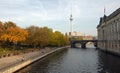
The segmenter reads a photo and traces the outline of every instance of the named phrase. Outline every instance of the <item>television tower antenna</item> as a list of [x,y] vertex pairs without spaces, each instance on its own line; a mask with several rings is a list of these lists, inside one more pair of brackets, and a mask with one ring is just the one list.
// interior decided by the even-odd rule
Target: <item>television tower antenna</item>
[[72,5],[71,3],[71,8],[70,19],[70,34],[68,35],[72,36],[72,23],[73,19],[72,12]]

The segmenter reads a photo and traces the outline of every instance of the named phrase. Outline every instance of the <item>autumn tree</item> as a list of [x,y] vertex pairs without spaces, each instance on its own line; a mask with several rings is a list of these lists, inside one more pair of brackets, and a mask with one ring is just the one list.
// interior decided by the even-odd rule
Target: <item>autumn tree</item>
[[15,23],[11,21],[6,22],[4,24],[4,28],[7,29],[11,27],[17,27]]
[[14,22],[9,21],[4,23],[0,22],[0,41],[7,43],[12,43],[14,44],[14,48],[15,48],[15,44],[21,43],[29,45],[33,45],[34,47],[39,46],[39,47],[52,46],[62,46],[67,45],[69,40],[68,41],[68,36],[61,33],[62,32],[57,31],[53,32],[53,30],[51,28],[45,27],[31,26],[25,29],[23,29],[17,26]]
[[3,24],[0,20],[0,37],[2,35],[3,31]]
[[28,37],[26,41],[26,44],[33,45],[34,45],[34,49],[36,47],[38,39],[37,37],[39,37],[38,31],[39,33],[39,27],[35,26],[31,26],[25,29],[27,30],[29,34],[28,33]]
[[45,27],[41,27],[43,28],[39,28],[39,32],[38,35],[39,33],[38,41],[38,45],[41,47],[47,46],[49,43],[49,37],[50,39],[49,35],[50,37],[49,32],[49,28]]
[[61,32],[57,31],[56,30],[55,34],[57,37],[55,38],[59,41],[57,41],[57,46],[63,46],[68,44],[68,37],[62,34]]
[[50,45],[55,46],[63,46],[68,44],[68,37],[63,35],[61,32],[57,31],[56,31],[54,32],[53,32],[50,38]]
[[68,45],[69,43],[69,39],[68,35],[64,35],[63,42],[64,40],[63,45]]
[[27,44],[34,45],[34,47],[38,46],[43,47],[47,45],[48,45],[49,41],[49,30],[50,32],[49,28],[45,27],[40,27],[42,28],[35,26],[31,26],[27,28],[27,32],[28,30],[29,35],[26,42]]
[[[21,42],[25,41],[28,35],[28,32],[25,30],[21,28],[16,26],[17,25],[11,22],[6,22],[4,25],[5,29],[0,38],[2,41],[6,41],[14,43],[14,50],[15,48],[15,44],[19,43],[17,42]],[[7,26],[6,27],[6,25],[7,25]]]

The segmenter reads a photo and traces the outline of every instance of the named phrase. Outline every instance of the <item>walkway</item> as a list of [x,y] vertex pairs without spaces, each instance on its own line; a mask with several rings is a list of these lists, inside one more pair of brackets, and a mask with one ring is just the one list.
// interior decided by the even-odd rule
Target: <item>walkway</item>
[[42,49],[38,51],[31,52],[27,53],[14,56],[7,57],[3,58],[0,58],[0,70],[8,67],[18,63],[22,61],[23,59],[26,60],[33,58],[39,55],[40,57],[40,55],[44,55],[44,54],[49,52],[53,50],[54,49],[47,48],[46,49]]

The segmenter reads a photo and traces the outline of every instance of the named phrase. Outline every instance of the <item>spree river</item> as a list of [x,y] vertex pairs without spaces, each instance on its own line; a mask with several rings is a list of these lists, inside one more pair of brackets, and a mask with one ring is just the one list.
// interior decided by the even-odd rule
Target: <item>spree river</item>
[[99,50],[97,50],[94,48],[90,46],[86,49],[76,48],[69,48],[65,50],[58,53],[53,54],[46,58],[42,60],[40,60],[26,67],[18,72],[15,73],[120,73],[120,57],[114,56],[115,55],[106,54],[106,53]]

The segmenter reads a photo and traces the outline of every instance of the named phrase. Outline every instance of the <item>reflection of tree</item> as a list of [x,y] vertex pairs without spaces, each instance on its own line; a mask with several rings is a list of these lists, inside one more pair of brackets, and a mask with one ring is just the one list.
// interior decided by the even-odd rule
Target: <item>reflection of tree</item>
[[98,53],[99,59],[98,57],[99,62],[98,66],[100,67],[97,69],[100,69],[99,73],[119,73],[120,71],[119,67],[120,69],[120,61],[119,63],[120,59],[120,58],[115,56],[108,53],[99,51]]

